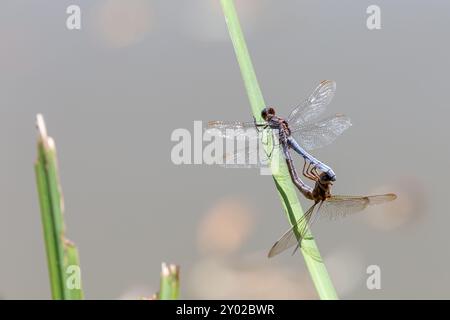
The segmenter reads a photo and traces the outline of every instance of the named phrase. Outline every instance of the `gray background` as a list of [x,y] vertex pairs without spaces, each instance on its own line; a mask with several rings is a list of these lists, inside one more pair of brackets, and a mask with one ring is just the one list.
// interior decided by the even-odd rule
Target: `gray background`
[[[171,161],[171,133],[177,128],[193,129],[193,120],[250,119],[250,108],[218,1],[160,1],[1,1],[0,10],[0,142],[3,151],[0,163],[0,297],[8,299],[50,298],[41,223],[33,173],[36,136],[34,119],[37,112],[44,113],[50,135],[56,139],[65,199],[68,237],[77,243],[81,257],[83,283],[87,298],[128,298],[151,293],[157,289],[161,261],[176,262],[182,267],[182,297],[187,298],[316,298],[301,255],[285,254],[270,260],[264,254],[288,226],[271,178],[252,170],[229,170],[211,165],[174,166]],[[266,103],[276,106],[282,116],[306,97],[321,79],[335,79],[338,89],[329,111],[349,114],[354,125],[332,145],[313,153],[334,168],[338,177],[333,192],[344,194],[365,194],[377,192],[397,192],[398,201],[336,222],[321,221],[314,226],[314,233],[338,291],[342,298],[449,298],[449,275],[447,191],[450,155],[448,145],[448,98],[450,3],[443,1],[375,1],[381,8],[382,30],[370,32],[366,27],[366,8],[374,1],[238,1],[237,7]],[[65,28],[66,6],[78,3],[82,9],[82,31],[70,31]],[[366,266],[373,264],[380,266],[382,290],[366,289]],[[310,204],[301,199],[304,208]]]

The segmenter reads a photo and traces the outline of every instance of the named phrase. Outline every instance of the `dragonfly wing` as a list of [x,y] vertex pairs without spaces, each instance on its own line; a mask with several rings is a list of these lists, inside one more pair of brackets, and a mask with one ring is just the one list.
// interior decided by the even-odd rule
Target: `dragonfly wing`
[[346,216],[350,214],[356,213],[363,210],[371,205],[375,205],[384,203],[395,200],[397,196],[394,194],[383,194],[385,195],[363,196],[340,196],[336,195],[324,201],[320,211],[320,217],[327,217],[333,219]]
[[307,150],[312,150],[320,148],[330,144],[347,129],[351,126],[351,121],[349,117],[341,114],[337,114],[316,123],[303,125],[297,128],[293,128],[291,132],[295,139]]
[[326,80],[321,82],[308,99],[307,99],[300,105],[293,110],[289,116],[287,120],[291,125],[299,125],[304,124],[310,122],[315,119],[325,111],[326,107],[330,102],[334,96],[336,89],[336,84],[334,81]]
[[[222,158],[222,164],[226,167],[232,167],[236,168],[241,167],[267,167],[269,164],[270,157],[274,149],[279,147],[277,137],[271,128],[261,128],[257,131],[254,122],[229,122],[215,121],[208,124],[207,134],[221,138],[225,138],[225,143],[223,147]],[[275,140],[275,144],[271,143]]]
[[310,224],[311,218],[313,214],[316,204],[313,204],[296,223],[293,227],[292,227],[273,245],[268,254],[269,259],[270,258],[286,250],[287,249],[299,244],[306,235],[308,231],[308,227]]
[[222,162],[225,167],[255,167],[255,168],[268,166],[269,157],[260,146],[260,141],[249,140],[245,145],[241,147],[237,147],[235,150],[231,151],[224,152],[223,157],[223,162]]
[[256,132],[255,123],[253,122],[226,121],[210,121],[206,130],[207,134],[208,134],[225,138],[235,138],[236,136],[253,134]]

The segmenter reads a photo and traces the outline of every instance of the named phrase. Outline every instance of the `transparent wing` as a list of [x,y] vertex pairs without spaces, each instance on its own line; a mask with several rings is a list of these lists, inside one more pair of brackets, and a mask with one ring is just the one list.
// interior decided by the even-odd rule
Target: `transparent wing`
[[[287,249],[300,244],[302,239],[306,237],[308,230],[309,225],[310,227],[311,217],[312,217],[317,203],[313,204],[296,223],[293,227],[292,227],[273,245],[268,254],[269,259],[270,258],[286,250]],[[298,238],[297,234],[298,232]]]
[[329,80],[323,80],[318,86],[310,96],[310,97],[292,111],[287,120],[292,126],[305,124],[312,121],[317,118],[325,111],[326,107],[330,102],[334,96],[336,89],[336,82]]
[[[215,121],[208,124],[207,134],[221,138],[225,138],[222,155],[221,164],[226,167],[240,168],[257,167],[267,167],[274,148],[278,148],[277,137],[271,128],[260,128],[257,130],[254,122],[231,122]],[[276,141],[275,145],[270,141]]]
[[[263,167],[267,167],[269,162],[269,155],[264,152],[260,145],[260,141],[254,141],[253,139],[247,142],[244,146],[238,147],[232,151],[224,152],[223,157],[223,166],[228,167],[240,168],[245,167],[247,168],[252,167],[259,168]],[[226,150],[230,150],[228,147]]]
[[384,203],[395,200],[398,197],[394,194],[383,194],[385,195],[363,196],[340,196],[336,195],[324,201],[320,209],[319,215],[322,217],[327,217],[333,219],[346,216],[350,214],[356,213],[363,210],[371,205],[375,205]]
[[[317,203],[312,206],[297,222],[295,226],[288,230],[272,247],[268,254],[269,258],[274,256],[296,245],[300,245],[301,241],[307,235],[308,229],[316,219],[312,219],[312,217],[323,216],[334,218],[358,212],[364,210],[367,206],[380,204],[395,200],[397,196],[394,194],[383,194],[385,195],[363,196],[334,196],[322,202],[320,202],[317,210],[314,215],[314,208],[316,207]],[[296,235],[296,229],[298,230],[299,238]]]
[[320,148],[330,144],[347,129],[352,125],[349,117],[341,114],[337,114],[316,123],[302,125],[302,126],[291,129],[291,133],[298,143],[299,143],[307,150],[312,150]]
[[[211,133],[213,135],[217,135],[222,137],[227,138],[231,136],[235,137],[236,136],[247,134],[250,132],[255,131],[256,133],[255,123],[253,122],[226,121],[210,121],[206,130],[207,133]],[[258,125],[262,125],[261,123]]]

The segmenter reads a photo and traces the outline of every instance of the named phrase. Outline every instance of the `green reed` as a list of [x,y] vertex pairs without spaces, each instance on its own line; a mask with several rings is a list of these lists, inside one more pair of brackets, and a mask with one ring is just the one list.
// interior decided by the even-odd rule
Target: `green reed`
[[43,227],[44,240],[46,249],[51,292],[53,299],[62,300],[78,300],[83,298],[83,292],[81,288],[81,278],[78,251],[74,244],[65,238],[65,227],[63,218],[64,204],[59,178],[56,151],[54,140],[48,136],[45,124],[42,115],[37,115],[38,141],[37,145],[38,155],[35,164],[35,172],[41,212],[41,219]]
[[[221,0],[222,7],[228,29],[234,48],[237,59],[250,103],[253,115],[259,122],[261,119],[261,111],[266,105],[255,74],[251,60],[240,25],[233,0]],[[312,235],[304,239],[303,238],[301,250],[306,264],[318,294],[321,299],[338,299],[336,292],[325,265],[322,260],[317,246]],[[292,182],[286,164],[282,161],[278,161],[277,171],[272,170],[272,175],[284,209],[291,225],[292,225],[302,217],[303,213],[300,203],[298,199],[295,187]]]

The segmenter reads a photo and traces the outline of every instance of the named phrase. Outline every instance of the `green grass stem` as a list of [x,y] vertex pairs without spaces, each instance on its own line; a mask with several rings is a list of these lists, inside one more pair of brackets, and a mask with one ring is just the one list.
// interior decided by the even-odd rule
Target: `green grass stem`
[[[221,2],[227,26],[234,48],[237,59],[250,103],[253,115],[257,120],[261,120],[261,111],[266,105],[256,77],[250,57],[235,8],[233,0],[221,0]],[[307,238],[302,241],[302,246],[301,250],[307,267],[320,299],[338,299],[336,292],[325,265],[322,260],[317,246],[313,237],[310,233]],[[304,214],[297,196],[297,192],[292,182],[286,165],[283,161],[279,161],[278,170],[272,172],[273,177],[285,211],[291,226]]]
[[41,218],[43,227],[44,239],[46,251],[52,298],[56,300],[82,299],[83,295],[81,288],[80,269],[77,249],[70,241],[65,238],[65,229],[63,217],[64,206],[61,188],[59,181],[56,150],[54,140],[48,136],[44,121],[42,115],[37,115],[37,126],[39,135],[37,144],[38,154],[35,164],[36,179],[41,212]]
[[162,263],[160,290],[158,296],[159,300],[175,300],[179,298],[179,266],[173,264],[167,265],[166,263]]

